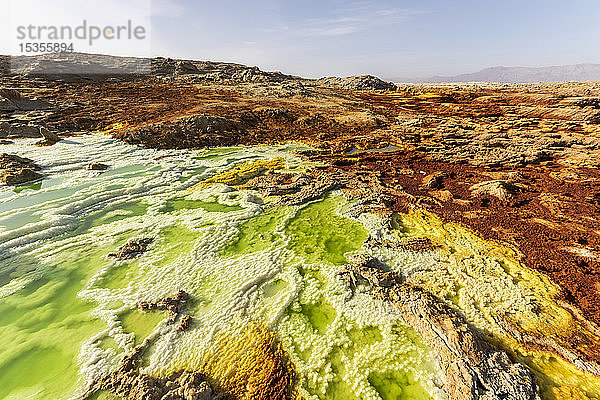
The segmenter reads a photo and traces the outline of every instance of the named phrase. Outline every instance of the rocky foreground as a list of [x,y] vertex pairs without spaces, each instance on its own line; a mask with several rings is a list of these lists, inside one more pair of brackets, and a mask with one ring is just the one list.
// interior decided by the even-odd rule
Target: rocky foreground
[[[63,137],[99,130],[131,144],[157,148],[185,148],[301,142],[313,148],[302,155],[319,165],[302,174],[265,174],[246,183],[267,195],[281,195],[280,204],[303,204],[337,188],[362,201],[362,206],[386,216],[414,209],[425,209],[445,220],[463,224],[485,238],[502,242],[517,250],[525,265],[544,274],[560,287],[559,300],[572,309],[577,324],[566,337],[530,337],[510,328],[533,348],[543,348],[588,373],[600,376],[600,159],[600,83],[416,85],[396,85],[370,76],[309,80],[234,64],[157,59],[151,60],[151,71],[134,75],[41,74],[47,62],[76,63],[86,59],[84,55],[70,55],[58,61],[40,59],[14,74],[5,66],[0,85],[0,140],[37,137],[47,146]],[[361,281],[398,306],[406,318],[438,352],[441,364],[447,366],[452,398],[537,398],[536,385],[527,370],[470,329],[462,316],[430,294],[381,273],[370,260],[356,260],[347,267],[351,282]],[[1,155],[2,181],[10,185],[40,178],[37,167],[28,160]],[[183,375],[172,378],[178,382],[189,378]],[[415,243],[411,246],[427,246],[431,243]]]

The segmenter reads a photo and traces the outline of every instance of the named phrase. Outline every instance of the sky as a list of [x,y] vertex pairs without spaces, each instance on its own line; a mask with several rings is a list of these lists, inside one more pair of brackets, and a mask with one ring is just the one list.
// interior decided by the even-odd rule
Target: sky
[[0,53],[15,54],[22,41],[15,40],[15,27],[32,23],[42,25],[79,24],[83,18],[100,26],[122,23],[128,19],[142,20],[149,28],[149,39],[142,42],[120,41],[98,41],[88,51],[83,42],[76,44],[81,51],[125,55],[162,56],[176,58],[234,62],[306,77],[338,76],[368,74],[397,80],[474,72],[490,66],[542,66],[584,63],[600,63],[600,0],[260,0],[85,0],[0,0],[1,9],[9,11],[0,13]]
[[307,77],[369,73],[387,78],[413,78],[474,72],[489,66],[540,66],[585,63],[600,63],[600,0],[382,0],[360,1],[322,0],[232,0],[208,1],[178,0],[155,0],[152,21],[152,52],[157,55],[185,58],[238,62]]

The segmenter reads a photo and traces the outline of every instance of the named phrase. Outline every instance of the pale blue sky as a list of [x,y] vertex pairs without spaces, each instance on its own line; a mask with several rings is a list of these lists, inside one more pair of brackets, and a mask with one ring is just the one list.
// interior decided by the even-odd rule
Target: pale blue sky
[[173,57],[237,62],[309,77],[369,73],[388,78],[399,77],[423,77],[440,74],[448,75],[476,71],[487,66],[537,66],[571,64],[589,62],[600,63],[600,1],[596,0],[382,0],[360,1],[322,0],[236,0],[204,1],[182,0],[153,0],[152,45],[154,54]]

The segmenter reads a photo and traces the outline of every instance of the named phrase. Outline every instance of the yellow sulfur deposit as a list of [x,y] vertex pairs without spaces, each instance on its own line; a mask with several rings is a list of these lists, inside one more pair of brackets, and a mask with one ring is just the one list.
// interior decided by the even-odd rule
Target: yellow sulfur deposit
[[252,322],[234,332],[218,334],[209,352],[198,362],[198,371],[206,375],[213,387],[219,388],[222,392],[239,400],[260,399],[280,400],[298,398],[293,392],[294,368],[281,344],[278,340],[274,332],[261,323]]
[[118,131],[127,127],[128,127],[128,124],[125,122],[117,122],[107,126],[100,131],[103,133],[110,133]]
[[[545,277],[521,264],[517,252],[506,246],[480,238],[469,230],[454,223],[445,223],[432,214],[424,211],[413,211],[397,218],[397,227],[402,236],[426,237],[441,247],[432,253],[431,263],[420,260],[419,265],[410,265],[414,260],[398,264],[398,268],[407,276],[409,281],[444,299],[462,312],[468,320],[490,337],[492,341],[508,352],[517,360],[529,366],[537,376],[544,397],[553,398],[550,393],[579,393],[574,398],[600,398],[600,379],[587,371],[594,372],[597,367],[584,361],[573,350],[586,354],[586,343],[596,342],[598,333],[593,326],[556,300],[558,288]],[[572,363],[577,363],[579,368],[575,368]]]
[[429,92],[425,92],[427,93],[423,93],[416,96],[415,97],[419,99],[424,100],[439,98],[442,98],[443,96],[437,93]]
[[234,167],[224,172],[220,173],[201,182],[189,190],[201,190],[213,184],[220,183],[230,185],[236,185],[241,184],[259,175],[268,170],[276,170],[285,168],[285,162],[283,158],[277,158],[270,160],[264,160],[250,161]]

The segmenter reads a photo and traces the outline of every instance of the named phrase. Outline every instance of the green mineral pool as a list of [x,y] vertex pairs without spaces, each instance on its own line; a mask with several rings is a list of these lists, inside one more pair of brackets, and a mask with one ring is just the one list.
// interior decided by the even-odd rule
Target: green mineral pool
[[[344,216],[344,209],[352,205],[337,192],[304,206],[276,207],[253,192],[219,184],[193,190],[200,182],[243,162],[284,158],[288,170],[301,170],[304,166],[294,154],[294,146],[214,149],[203,153],[156,151],[131,146],[95,134],[60,142],[49,148],[37,148],[29,139],[2,146],[4,151],[28,157],[43,167],[44,180],[15,188],[0,187],[0,399],[79,399],[93,380],[115,368],[122,356],[149,337],[153,344],[143,353],[142,372],[158,377],[183,366],[193,369],[211,349],[211,332],[254,321],[262,322],[277,334],[297,371],[297,391],[304,399],[414,399],[443,398],[443,376],[431,351],[418,335],[393,312],[383,312],[386,305],[363,292],[350,297],[338,277],[348,254],[361,250],[372,226],[371,220]],[[192,330],[176,334],[163,311],[143,312],[137,308],[140,301],[155,302],[182,289],[191,295],[186,310],[193,318]],[[119,261],[107,255],[136,236],[155,239],[139,258]],[[96,160],[111,166],[106,172],[88,171],[85,167]],[[115,395],[99,391],[88,399],[115,399]]]

